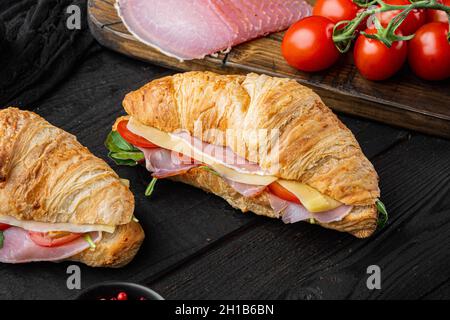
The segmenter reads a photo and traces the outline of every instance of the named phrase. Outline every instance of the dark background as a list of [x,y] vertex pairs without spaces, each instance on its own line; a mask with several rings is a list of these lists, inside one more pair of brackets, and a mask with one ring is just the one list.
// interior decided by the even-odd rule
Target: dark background
[[[126,268],[115,270],[89,268],[81,265],[83,288],[105,280],[126,280],[147,284],[168,299],[367,299],[450,299],[450,142],[372,122],[340,115],[341,120],[353,131],[368,158],[373,162],[379,174],[383,200],[390,214],[388,225],[369,239],[359,240],[349,235],[302,223],[286,226],[280,221],[241,213],[231,208],[225,201],[194,188],[167,181],[159,181],[152,199],[144,198],[144,191],[151,177],[143,168],[116,167],[108,158],[103,142],[115,118],[123,113],[121,102],[125,94],[156,78],[173,73],[169,70],[132,60],[101,48],[91,37],[85,23],[79,32],[65,29],[65,8],[74,2],[85,9],[85,1],[27,0],[1,0],[0,5],[0,103],[3,107],[14,105],[37,112],[53,124],[73,134],[96,155],[108,161],[121,177],[129,179],[136,198],[136,214],[145,229],[147,238],[136,259]],[[72,263],[35,263],[23,265],[0,265],[0,299],[65,299],[74,297],[80,292],[68,290],[66,286],[66,267]],[[373,263],[381,267],[382,289],[370,291],[366,286],[366,268]]]

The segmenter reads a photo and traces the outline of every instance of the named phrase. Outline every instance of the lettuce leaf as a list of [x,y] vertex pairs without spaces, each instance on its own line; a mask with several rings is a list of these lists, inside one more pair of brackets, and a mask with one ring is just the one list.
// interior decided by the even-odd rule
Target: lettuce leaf
[[105,142],[105,145],[109,152],[108,156],[118,165],[136,166],[140,160],[144,160],[144,156],[143,152],[136,148],[132,145],[123,139],[121,135],[117,131],[112,131],[108,136]]
[[85,241],[90,245],[90,249],[91,251],[96,249],[96,245],[92,239],[90,235],[91,234],[85,234],[84,237]]
[[4,248],[3,247],[4,240],[4,236],[3,231],[0,231],[0,249]]
[[151,181],[146,189],[145,193],[145,197],[146,196],[148,197],[151,196],[154,190],[154,188],[158,179],[157,178],[153,178],[152,181]]
[[379,213],[378,226],[380,229],[384,227],[386,224],[388,220],[388,213],[384,204],[379,200],[376,201],[376,206]]

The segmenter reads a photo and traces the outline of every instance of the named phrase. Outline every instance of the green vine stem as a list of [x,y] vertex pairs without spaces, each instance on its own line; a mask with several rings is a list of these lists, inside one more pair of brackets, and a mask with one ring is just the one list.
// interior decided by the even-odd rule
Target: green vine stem
[[[410,0],[412,4],[406,5],[390,5],[381,0],[374,0],[370,1],[360,0],[353,0],[353,2],[368,9],[361,12],[352,20],[341,21],[336,24],[333,31],[333,40],[336,46],[341,53],[347,52],[350,48],[352,42],[358,34],[357,30],[360,25],[365,19],[382,12],[397,10],[403,10],[399,14],[392,19],[386,28],[382,27],[377,18],[374,19],[375,28],[379,31],[375,34],[364,34],[368,37],[382,41],[387,47],[391,46],[393,42],[403,40],[410,40],[415,35],[401,36],[396,34],[396,30],[406,18],[411,11],[417,9],[428,9],[441,10],[446,12],[449,18],[450,24],[450,7],[442,4],[434,0]],[[448,37],[450,41],[450,31]]]

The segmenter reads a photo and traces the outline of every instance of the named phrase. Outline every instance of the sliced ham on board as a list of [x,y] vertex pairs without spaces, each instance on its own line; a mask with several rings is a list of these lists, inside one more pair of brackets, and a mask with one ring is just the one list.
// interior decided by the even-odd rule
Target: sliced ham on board
[[[31,240],[28,231],[17,227],[12,227],[2,232],[4,236],[3,246],[0,250],[0,262],[5,263],[25,263],[39,261],[60,261],[71,257],[91,247],[90,244],[82,237],[64,245],[56,247],[46,247],[40,246]],[[90,235],[94,243],[98,243],[101,239],[101,232],[92,232]]]
[[203,59],[206,55],[229,49],[233,46],[270,33],[283,30],[302,18],[311,15],[311,6],[303,0],[167,0],[117,0],[116,5],[118,13],[128,30],[140,41],[159,50],[166,55],[182,60]]

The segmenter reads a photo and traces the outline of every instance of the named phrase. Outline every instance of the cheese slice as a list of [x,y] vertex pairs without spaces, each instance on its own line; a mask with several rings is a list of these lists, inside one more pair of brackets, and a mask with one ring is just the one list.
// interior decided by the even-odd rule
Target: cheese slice
[[252,185],[266,186],[276,181],[289,191],[298,197],[307,210],[311,212],[321,212],[335,209],[343,204],[302,183],[280,179],[274,176],[243,173],[220,162],[212,156],[203,152],[184,139],[175,135],[144,125],[132,117],[128,121],[128,128],[131,132],[143,137],[154,144],[162,148],[174,151],[190,157],[198,161],[206,164],[216,171],[222,176],[230,180],[241,183]]
[[131,132],[143,137],[157,146],[180,153],[193,159],[206,164],[216,171],[222,176],[236,182],[254,185],[266,186],[279,179],[276,176],[252,174],[239,172],[233,168],[228,167],[224,164],[219,162],[210,155],[203,152],[182,138],[142,124],[135,120],[131,117],[128,123],[128,128]]
[[297,182],[285,180],[280,180],[276,181],[283,187],[295,195],[300,201],[305,208],[309,211],[313,213],[322,212],[334,209],[342,205],[342,203],[327,196],[321,193],[315,189],[305,184]]
[[61,232],[84,233],[93,232],[97,231],[102,232],[114,233],[115,229],[114,226],[94,224],[81,224],[59,223],[48,223],[33,221],[29,221],[19,220],[13,217],[4,215],[0,215],[0,223],[22,228],[23,229],[29,231],[46,233],[47,232],[56,232],[61,231]]

